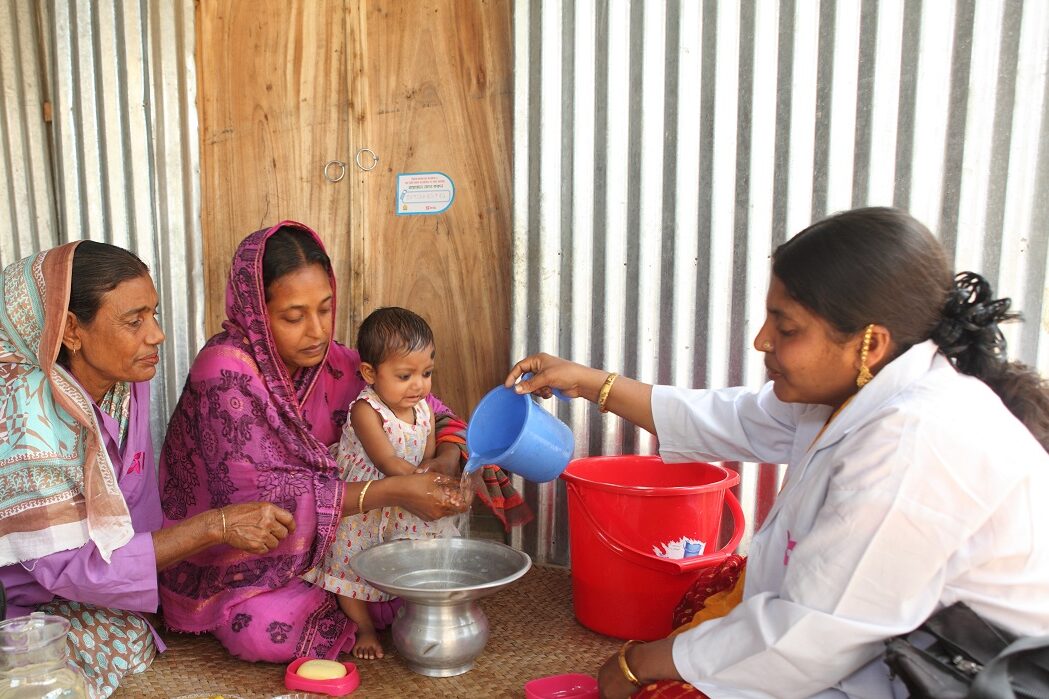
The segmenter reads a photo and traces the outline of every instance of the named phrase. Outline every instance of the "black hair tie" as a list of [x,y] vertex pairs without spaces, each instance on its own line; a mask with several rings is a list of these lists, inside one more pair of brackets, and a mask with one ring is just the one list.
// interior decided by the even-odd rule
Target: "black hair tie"
[[1003,362],[1006,357],[1006,341],[999,328],[1000,322],[1016,318],[1018,314],[1007,312],[1012,301],[1008,298],[993,299],[991,285],[981,275],[971,272],[957,274],[942,311],[941,321],[931,337],[961,372],[980,376],[981,369],[991,363]]

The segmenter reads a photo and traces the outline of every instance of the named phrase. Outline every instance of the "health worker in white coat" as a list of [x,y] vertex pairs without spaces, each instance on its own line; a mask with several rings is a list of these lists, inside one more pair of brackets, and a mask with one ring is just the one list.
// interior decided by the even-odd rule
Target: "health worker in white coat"
[[971,273],[952,276],[944,248],[923,225],[899,210],[879,208],[844,212],[815,223],[775,250],[765,320],[755,339],[771,380],[759,389],[694,390],[649,385],[540,353],[516,363],[506,381],[509,387],[526,371],[536,374],[516,389],[548,396],[553,388],[591,400],[656,435],[665,461],[731,460],[788,464],[785,481],[775,505],[750,545],[742,602],[729,613],[657,642],[628,644],[600,668],[599,681],[604,697],[625,697],[656,680],[684,680],[698,696],[762,698],[827,697],[886,699],[903,695],[882,660],[885,639],[912,631],[936,610],[960,600],[992,622],[1023,635],[1049,634],[1049,394],[1041,377],[1023,365],[1007,362],[998,322],[1010,318],[1007,299],[994,300],[987,282]]

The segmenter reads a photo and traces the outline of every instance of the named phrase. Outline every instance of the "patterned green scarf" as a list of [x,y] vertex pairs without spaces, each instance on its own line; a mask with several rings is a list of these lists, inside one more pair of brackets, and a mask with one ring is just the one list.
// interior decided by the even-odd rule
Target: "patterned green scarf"
[[[37,558],[56,552],[80,547],[89,540],[94,542],[105,560],[134,535],[129,516],[89,396],[57,361],[67,311],[73,254],[77,242],[43,252],[7,266],[2,275],[3,304],[0,308],[0,566]],[[126,434],[129,386],[109,396],[109,406]]]

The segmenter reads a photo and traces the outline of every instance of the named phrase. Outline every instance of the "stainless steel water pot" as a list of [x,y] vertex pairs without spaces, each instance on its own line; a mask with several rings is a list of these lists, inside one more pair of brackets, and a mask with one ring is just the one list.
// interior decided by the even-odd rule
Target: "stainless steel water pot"
[[403,599],[405,603],[393,624],[392,634],[394,645],[412,670],[423,675],[438,677],[458,675],[469,671],[487,643],[490,624],[476,600],[499,591],[524,575],[532,565],[528,555],[498,542],[460,538],[427,540],[400,540],[384,543],[355,555],[348,561],[352,570],[375,587]]

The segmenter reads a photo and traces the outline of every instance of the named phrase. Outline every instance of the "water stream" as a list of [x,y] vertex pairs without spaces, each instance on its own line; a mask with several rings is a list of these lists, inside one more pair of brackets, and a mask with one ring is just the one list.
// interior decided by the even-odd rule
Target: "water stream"
[[[439,556],[434,567],[433,576],[443,581],[447,579],[450,587],[464,584],[461,580],[457,580],[463,571],[452,571],[452,552],[450,548],[445,548]],[[460,480],[460,493],[469,501],[473,501],[469,494],[484,486],[480,470],[470,471],[464,468]],[[464,512],[450,516],[451,522],[456,528],[462,538],[470,538],[471,511],[473,507],[468,507]]]

